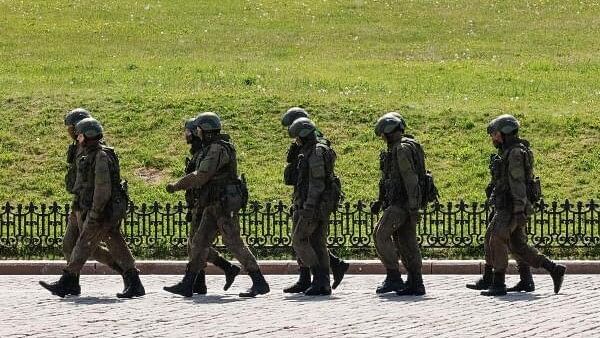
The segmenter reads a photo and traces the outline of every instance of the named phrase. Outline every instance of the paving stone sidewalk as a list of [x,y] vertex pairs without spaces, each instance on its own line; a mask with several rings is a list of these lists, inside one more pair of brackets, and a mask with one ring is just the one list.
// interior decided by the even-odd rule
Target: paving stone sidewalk
[[[554,296],[550,278],[546,275],[535,275],[537,291],[530,294],[517,294],[496,298],[487,298],[463,287],[467,283],[477,276],[440,275],[424,276],[428,294],[423,297],[398,297],[394,295],[376,296],[373,290],[383,275],[349,275],[331,297],[312,298],[296,295],[283,295],[282,288],[295,280],[295,275],[267,275],[272,288],[271,294],[254,299],[240,299],[236,294],[250,284],[248,276],[240,276],[229,292],[222,291],[223,276],[208,276],[209,294],[186,299],[163,292],[161,287],[179,281],[180,276],[160,275],[142,276],[148,294],[143,298],[131,300],[120,300],[113,295],[122,288],[120,276],[81,276],[82,296],[62,299],[52,296],[37,284],[38,280],[54,281],[58,276],[31,276],[0,276],[0,337],[71,337],[75,336],[128,337],[140,336],[157,337],[230,337],[243,335],[253,337],[463,337],[600,337],[600,275],[568,275],[561,293]],[[507,276],[508,284],[514,283],[518,276]]]

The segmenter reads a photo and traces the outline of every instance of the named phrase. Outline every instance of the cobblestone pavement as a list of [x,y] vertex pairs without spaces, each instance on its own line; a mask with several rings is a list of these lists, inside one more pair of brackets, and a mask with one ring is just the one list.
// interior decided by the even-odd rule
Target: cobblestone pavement
[[[179,280],[179,276],[150,275],[142,276],[147,292],[145,297],[132,300],[119,300],[114,295],[122,286],[119,276],[81,276],[82,296],[62,299],[51,295],[37,284],[37,280],[55,281],[58,276],[0,276],[0,337],[141,336],[168,336],[225,337],[241,335],[267,337],[323,337],[338,336],[361,337],[428,337],[439,336],[462,337],[517,337],[521,336],[564,337],[600,337],[600,275],[567,275],[561,294],[553,295],[550,277],[546,275],[535,275],[537,291],[530,294],[517,294],[496,298],[487,298],[463,287],[477,276],[424,276],[428,294],[423,297],[400,297],[391,294],[382,296],[375,295],[374,289],[384,276],[378,275],[349,275],[331,297],[310,298],[298,295],[283,295],[282,288],[295,280],[293,275],[266,275],[271,285],[272,293],[255,299],[240,299],[236,294],[250,284],[248,276],[240,276],[230,291],[222,292],[223,276],[208,276],[209,294],[186,299],[162,291],[162,286],[171,284]],[[507,284],[515,283],[517,276],[508,276]]]

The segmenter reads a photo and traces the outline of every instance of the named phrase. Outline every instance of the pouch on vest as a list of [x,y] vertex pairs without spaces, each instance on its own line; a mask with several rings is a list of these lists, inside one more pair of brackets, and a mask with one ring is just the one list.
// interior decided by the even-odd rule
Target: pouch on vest
[[238,177],[234,183],[225,185],[222,197],[221,198],[222,206],[226,212],[233,212],[237,213],[241,209],[245,208],[247,204],[248,200],[248,193],[246,180],[244,175],[240,176],[242,177]]

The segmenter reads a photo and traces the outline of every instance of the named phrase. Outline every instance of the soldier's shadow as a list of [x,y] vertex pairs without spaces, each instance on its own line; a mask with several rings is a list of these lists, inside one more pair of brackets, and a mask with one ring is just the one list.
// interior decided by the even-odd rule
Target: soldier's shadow
[[294,295],[284,296],[283,300],[291,302],[313,302],[330,301],[339,299],[340,298],[332,295],[328,296],[307,296],[303,294],[296,294]]
[[192,297],[190,300],[198,304],[224,304],[245,301],[253,298],[248,298],[240,297],[236,295],[200,295]]
[[394,293],[387,293],[382,295],[378,295],[378,298],[383,301],[389,302],[410,303],[417,303],[432,300],[436,298],[429,295],[419,296],[399,296]]
[[499,297],[495,298],[500,301],[509,302],[525,302],[534,301],[545,298],[545,297],[540,296],[539,294],[535,294],[527,292],[523,293],[510,293],[504,296]]
[[61,300],[67,303],[72,303],[76,305],[91,305],[112,304],[124,302],[124,300],[116,298],[102,297],[87,296],[85,297],[68,297]]

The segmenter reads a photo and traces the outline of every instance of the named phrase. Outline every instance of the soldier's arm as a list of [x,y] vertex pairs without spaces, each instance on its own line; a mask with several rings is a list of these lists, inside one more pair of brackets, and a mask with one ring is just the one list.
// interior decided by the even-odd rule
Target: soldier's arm
[[111,200],[111,181],[109,165],[109,157],[104,151],[100,150],[96,155],[94,172],[95,170],[94,193],[90,217],[99,217],[102,213],[106,205]]
[[526,179],[525,168],[524,164],[525,158],[525,154],[523,150],[518,147],[512,150],[511,150],[508,156],[508,179],[513,202],[513,213],[520,213],[524,212],[527,204]]
[[207,154],[198,165],[197,169],[193,172],[185,176],[175,183],[175,190],[185,190],[194,188],[198,188],[207,183],[215,174],[219,169],[228,163],[229,158],[224,147],[217,144],[212,144],[209,149]]
[[323,150],[321,147],[316,147],[315,151],[311,155],[308,160],[309,170],[309,177],[307,198],[304,204],[304,208],[315,208],[319,203],[321,196],[325,189],[326,183],[325,184],[326,175],[325,162]]
[[406,189],[409,209],[414,210],[419,209],[420,201],[420,190],[418,182],[418,175],[415,169],[413,162],[412,150],[410,149],[410,145],[402,144],[396,148],[397,154],[397,158],[399,170]]

